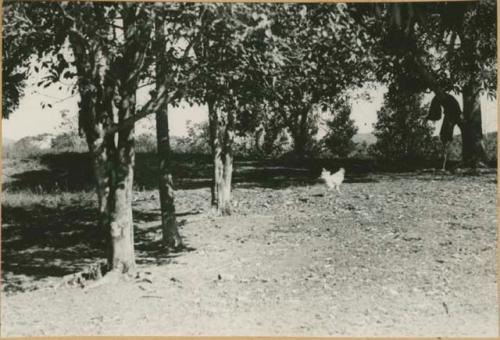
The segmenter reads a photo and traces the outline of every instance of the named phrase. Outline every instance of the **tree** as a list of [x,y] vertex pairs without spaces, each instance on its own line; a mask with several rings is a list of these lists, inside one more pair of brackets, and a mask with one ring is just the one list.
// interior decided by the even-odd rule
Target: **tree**
[[[475,166],[481,161],[487,160],[483,140],[480,98],[481,94],[486,92],[492,97],[496,95],[496,67],[497,63],[496,32],[497,16],[496,1],[480,1],[482,2],[464,4],[457,9],[463,13],[463,20],[458,20],[448,14],[449,5],[443,9],[442,14],[443,20],[451,33],[450,41],[447,52],[444,56],[449,63],[449,70],[455,85],[455,90],[461,90],[463,99],[463,107],[464,121],[462,133],[463,153],[463,158],[466,163]],[[460,45],[456,46],[456,39],[460,39]]]
[[[160,207],[162,223],[162,234],[164,244],[174,249],[182,247],[182,241],[179,233],[175,214],[174,189],[172,173],[171,156],[171,152],[168,117],[168,101],[165,101],[156,113],[157,152],[159,163],[159,191]],[[171,69],[172,62],[167,54],[167,14],[160,8],[155,11],[155,58],[156,90],[160,91],[163,84],[167,78],[167,74]]]
[[3,28],[4,26],[2,57],[2,78],[3,82],[2,86],[3,90],[2,97],[2,117],[8,119],[10,114],[18,107],[20,98],[23,96],[24,87],[24,83],[27,78],[27,73],[26,69],[29,65],[29,51],[26,50],[29,25],[25,22],[13,19],[17,16],[24,17],[23,7],[10,4],[5,4],[3,10]]
[[484,148],[482,144],[481,115],[479,100],[481,93],[495,96],[496,82],[496,2],[485,0],[474,2],[434,3],[416,4],[412,3],[353,5],[353,16],[366,30],[372,37],[373,49],[378,57],[376,74],[380,80],[390,83],[400,78],[406,78],[406,82],[416,92],[429,89],[435,93],[439,101],[444,102],[451,91],[462,95],[463,99],[462,155],[464,164],[476,166],[484,156]]
[[268,5],[256,4],[205,4],[200,7],[200,41],[193,45],[196,56],[195,63],[199,65],[196,80],[192,82],[190,101],[208,105],[209,117],[209,133],[213,162],[213,182],[211,188],[211,202],[213,210],[218,214],[226,215],[231,213],[231,193],[233,162],[233,146],[238,118],[249,113],[248,109],[257,99],[262,97],[266,82],[265,78],[270,63],[276,62],[277,55],[273,49],[272,33],[269,26],[270,22],[267,15]]
[[[108,4],[87,2],[89,3],[31,3],[24,7],[25,16],[13,19],[30,21],[31,34],[35,37],[32,48],[42,56],[55,56],[50,61],[41,64],[49,74],[40,85],[48,86],[64,78],[76,77],[76,89],[80,95],[79,112],[79,128],[85,135],[94,169],[99,207],[99,223],[107,241],[107,255],[109,267],[117,273],[133,273],[135,265],[132,212],[132,187],[135,156],[134,149],[134,125],[137,120],[161,110],[168,98],[178,96],[190,79],[180,79],[179,72],[170,74],[160,83],[149,101],[139,109],[136,109],[136,91],[141,80],[147,77],[148,69],[152,62],[151,53],[151,43],[154,32],[154,5],[142,3],[124,3]],[[69,42],[73,57],[68,60],[60,51],[65,40]],[[183,55],[187,55],[191,46],[186,46]],[[178,85],[176,91],[171,90]]]
[[[63,44],[65,36],[57,32],[49,36],[46,34],[52,24],[58,24],[62,22],[56,18],[51,22],[44,22],[43,18],[50,14],[50,9],[45,6],[34,6],[30,3],[18,2],[6,2],[3,7],[2,66],[2,118],[8,119],[10,114],[18,107],[20,98],[24,95],[25,82],[30,74],[31,57],[36,56],[40,61],[47,55],[52,55]],[[38,71],[40,66],[35,66],[35,71]]]
[[427,108],[422,106],[422,94],[408,93],[402,90],[396,85],[392,85],[384,96],[384,102],[383,106],[377,113],[378,119],[376,124],[374,133],[377,138],[376,143],[372,146],[371,151],[376,157],[384,160],[399,161],[411,161],[420,160],[428,158],[432,151],[433,144],[432,139],[432,128],[425,118]]
[[323,137],[322,141],[327,149],[335,156],[343,158],[347,157],[355,148],[355,144],[352,140],[353,136],[357,133],[358,128],[355,126],[354,122],[350,117],[351,111],[351,107],[346,99],[340,99],[333,105],[331,110],[334,116],[333,119],[327,121],[326,123],[328,131],[325,137]]
[[337,99],[339,95],[348,89],[360,86],[366,79],[365,71],[369,69],[370,63],[370,55],[365,49],[362,41],[369,36],[360,33],[360,28],[351,17],[345,3],[308,5],[300,4],[283,4],[273,17],[277,31],[281,33],[282,43],[286,48],[286,62],[278,71],[274,81],[275,92],[274,109],[278,111],[289,130],[294,142],[295,153],[300,157],[304,157],[307,152],[307,145],[311,143],[312,135],[315,131],[314,114],[318,107],[328,106]]
[[[59,8],[69,27],[69,41],[75,57],[80,97],[80,125],[86,137],[96,176],[100,211],[100,223],[108,232],[108,262],[111,268],[118,272],[133,272],[135,268],[132,210],[132,198],[133,168],[135,159],[133,123],[124,124],[133,120],[135,115],[136,93],[140,74],[143,70],[149,39],[153,28],[148,12],[144,6],[129,4],[120,4],[112,6],[90,3],[83,5],[61,4]],[[116,39],[118,29],[123,32],[123,40]],[[115,21],[120,21],[121,27],[114,25]],[[113,124],[116,119],[119,125]]]

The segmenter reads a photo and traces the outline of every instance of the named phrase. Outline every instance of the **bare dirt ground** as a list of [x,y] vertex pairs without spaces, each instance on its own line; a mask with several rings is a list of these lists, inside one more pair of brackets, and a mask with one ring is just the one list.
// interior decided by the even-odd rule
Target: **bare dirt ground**
[[[322,183],[297,183],[280,187],[236,185],[234,189],[235,210],[233,216],[212,218],[208,214],[210,190],[203,188],[178,190],[176,200],[182,234],[191,251],[165,255],[158,245],[159,235],[158,202],[154,191],[139,191],[134,206],[136,222],[137,256],[141,278],[89,289],[70,286],[57,287],[61,276],[82,267],[85,261],[75,263],[74,258],[93,259],[97,254],[80,244],[82,236],[89,235],[93,217],[90,212],[84,221],[71,214],[86,208],[71,193],[41,204],[30,213],[17,206],[4,207],[2,238],[3,279],[1,336],[82,335],[252,335],[383,336],[498,336],[496,265],[497,214],[496,209],[496,173],[468,176],[433,173],[370,174],[362,179],[347,178],[341,193],[328,193]],[[63,243],[43,242],[48,236],[43,233],[21,233],[23,227],[35,228],[44,216],[40,211],[60,211],[65,206],[65,214],[52,217],[83,231]],[[15,242],[32,234],[31,247]],[[56,247],[68,249],[54,257]],[[65,228],[56,233],[70,233]],[[62,272],[48,268],[65,268]]]

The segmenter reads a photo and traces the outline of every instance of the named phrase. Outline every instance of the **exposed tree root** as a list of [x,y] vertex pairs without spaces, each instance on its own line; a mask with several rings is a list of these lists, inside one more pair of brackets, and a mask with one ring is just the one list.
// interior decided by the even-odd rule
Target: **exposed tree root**
[[140,279],[144,277],[140,272],[134,271],[128,273],[124,273],[119,270],[114,270],[108,271],[106,261],[100,260],[95,263],[90,265],[82,271],[64,276],[62,278],[60,284],[54,288],[59,288],[65,286],[77,286],[85,290],[96,288],[111,283],[116,283],[120,280],[127,281],[134,279]]
[[87,285],[87,282],[92,281],[100,281],[106,272],[106,268],[107,266],[105,261],[101,260],[90,265],[83,270],[79,272],[63,276],[60,284],[55,288],[59,288],[63,286],[79,286],[83,288]]
[[99,280],[91,282],[83,287],[84,290],[87,290],[99,287],[108,284],[117,282],[125,276],[123,275],[127,275],[129,274],[124,274],[117,270],[111,270]]

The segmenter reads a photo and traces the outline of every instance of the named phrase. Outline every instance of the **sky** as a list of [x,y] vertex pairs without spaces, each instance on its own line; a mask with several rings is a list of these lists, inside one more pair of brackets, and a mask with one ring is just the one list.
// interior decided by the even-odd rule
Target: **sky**
[[[69,93],[61,91],[56,87],[50,87],[42,91],[34,86],[30,86],[26,91],[26,95],[21,99],[18,109],[12,113],[10,119],[2,119],[2,138],[12,140],[17,140],[24,137],[47,133],[56,134],[61,131],[62,116],[60,111],[67,110],[69,116],[76,116],[78,109],[78,96],[69,97]],[[358,133],[369,133],[373,131],[373,126],[377,118],[377,113],[383,102],[383,95],[387,89],[381,87],[376,89],[368,89],[370,100],[358,99],[352,102],[352,111],[351,116],[358,128]],[[207,106],[190,106],[182,103],[180,106],[169,110],[169,117],[170,135],[175,136],[186,136],[186,121],[199,122],[208,120]],[[481,100],[482,110],[483,132],[497,131],[497,100],[490,101],[484,96]],[[147,119],[144,121],[140,121],[136,129],[137,133],[144,132],[154,124],[154,119]],[[138,93],[139,103],[141,98],[146,101],[146,92],[144,89],[142,93]],[[52,108],[46,107],[42,109],[41,102],[51,103]],[[423,100],[430,101],[432,96],[428,95]],[[436,131],[440,128],[441,122],[437,122]],[[460,104],[462,99],[457,97]]]

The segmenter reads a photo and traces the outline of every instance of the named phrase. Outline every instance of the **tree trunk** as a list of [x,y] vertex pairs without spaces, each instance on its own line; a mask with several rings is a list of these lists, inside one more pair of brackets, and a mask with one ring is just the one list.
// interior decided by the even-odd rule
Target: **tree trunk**
[[276,141],[281,130],[277,128],[273,125],[268,124],[264,131],[264,136],[263,141],[262,150],[266,157],[272,155],[275,150],[276,145]]
[[480,98],[480,89],[474,81],[470,81],[463,89],[463,109],[464,119],[462,133],[462,143],[463,163],[469,166],[477,167],[481,161],[487,161],[487,158],[483,142],[481,109]]
[[[109,227],[109,211],[108,202],[110,193],[111,180],[109,151],[111,146],[107,140],[103,142],[104,134],[104,128],[102,124],[97,124],[96,118],[105,116],[109,114],[105,112],[97,112],[95,101],[95,95],[87,93],[86,91],[81,89],[81,99],[79,105],[79,128],[85,135],[89,150],[95,182],[96,193],[98,200],[98,227],[96,235],[99,240],[102,247],[106,252],[107,259],[110,259],[109,244],[110,246]],[[83,114],[87,115],[85,120],[82,116]],[[84,90],[87,87],[83,86]]]
[[96,181],[96,189],[98,200],[98,207],[99,211],[98,222],[98,233],[101,244],[106,253],[109,267],[111,268],[112,264],[111,239],[110,234],[110,199],[112,194],[111,189],[113,179],[111,175],[110,169],[112,165],[112,161],[109,156],[110,145],[100,148],[94,141],[89,148],[94,170],[94,174]]
[[259,155],[262,155],[263,153],[263,137],[265,133],[264,127],[263,126],[259,126],[256,130],[254,134],[254,148],[255,152]]
[[231,154],[225,154],[223,168],[223,176],[220,189],[223,193],[222,198],[219,202],[219,210],[222,215],[231,215],[231,200],[232,180],[233,162],[233,158]]
[[167,247],[178,248],[182,246],[182,240],[178,231],[178,227],[175,214],[175,190],[173,185],[173,181],[171,173],[171,158],[168,131],[168,117],[167,108],[162,112],[158,112],[156,116],[157,130],[157,147],[159,162],[159,192],[162,224],[163,242]]
[[210,145],[212,152],[213,172],[211,188],[211,205],[213,210],[217,210],[218,203],[219,199],[218,190],[219,184],[222,180],[222,160],[221,155],[222,151],[218,135],[219,127],[219,120],[218,113],[215,107],[215,102],[211,100],[208,101],[209,125],[209,133]]
[[[99,207],[99,233],[105,241],[106,256],[109,269],[125,273],[135,271],[135,261],[133,235],[132,202],[133,170],[135,157],[134,152],[134,146],[133,129],[121,132],[118,138],[118,147],[112,138],[104,142],[99,138],[95,138],[97,130],[86,130],[90,153],[93,163]],[[131,113],[126,113],[123,117],[129,117]],[[135,104],[135,98],[131,97],[131,101]]]
[[[178,229],[175,213],[175,192],[173,184],[172,175],[171,152],[169,136],[168,113],[168,101],[164,101],[164,105],[156,113],[157,149],[159,164],[159,192],[161,212],[163,242],[168,247],[177,248],[182,246],[182,241]],[[157,53],[156,58],[156,86],[158,92],[165,80],[167,71],[165,63],[165,24],[161,17],[157,17],[155,22],[156,28],[156,35],[157,45],[156,49]]]
[[212,210],[218,215],[229,215],[231,212],[231,189],[233,165],[232,145],[234,140],[234,115],[228,112],[225,124],[222,121],[219,109],[215,107],[215,102],[209,100],[208,104],[209,112],[209,118],[210,142],[212,150],[213,166],[213,178],[211,188],[211,200]]
[[[81,99],[79,110],[79,128],[85,132],[94,169],[99,208],[99,225],[106,230],[107,252],[108,265],[114,272],[130,273],[135,271],[135,262],[132,205],[134,165],[135,161],[134,144],[134,128],[122,123],[132,121],[135,114],[136,100],[136,92],[140,75],[143,70],[153,23],[149,20],[139,20],[137,6],[131,3],[122,5],[119,9],[123,24],[123,49],[116,53],[101,39],[93,39],[93,32],[84,38],[78,33],[87,31],[88,23],[80,20],[75,20],[76,31],[70,34],[69,39],[74,55],[78,78],[78,85]],[[96,16],[105,18],[106,14],[104,7],[94,7]],[[100,31],[101,35],[112,37],[113,28],[110,24],[108,32]],[[111,131],[121,125],[117,135]]]
[[133,167],[129,160],[133,155],[133,149],[128,146],[118,147],[118,160],[116,177],[116,181],[113,186],[109,201],[110,214],[109,225],[111,240],[111,268],[122,273],[133,273],[135,269],[134,239],[133,228],[132,203],[133,171]]
[[[134,237],[132,208],[133,192],[133,180],[135,159],[134,138],[134,127],[125,129],[119,131],[116,150],[111,158],[113,162],[111,169],[112,178],[109,199],[108,197],[109,216],[109,226],[111,241],[111,269],[117,271],[124,273],[130,273],[135,271]],[[136,88],[134,84],[130,82],[129,86],[123,84],[120,88],[120,95],[121,99],[118,108],[118,117],[119,123],[130,118],[135,114],[136,98]]]
[[294,130],[295,130],[292,135],[294,140],[294,151],[297,156],[302,159],[305,158],[306,152],[306,147],[308,139],[308,126],[307,121],[308,111],[303,111],[297,115],[297,119]]
[[233,112],[227,112],[227,122],[225,128],[224,139],[223,172],[222,188],[223,194],[223,200],[219,202],[219,209],[223,215],[231,215],[231,196],[232,184],[233,162],[233,152],[232,147],[234,140],[234,116]]

